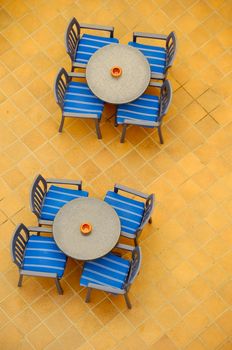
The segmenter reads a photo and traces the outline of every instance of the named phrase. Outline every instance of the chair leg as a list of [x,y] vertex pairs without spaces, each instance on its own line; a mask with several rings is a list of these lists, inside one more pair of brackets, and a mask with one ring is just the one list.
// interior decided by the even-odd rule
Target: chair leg
[[62,113],[61,124],[60,122],[59,132],[62,132],[63,127],[64,123],[64,117]]
[[138,246],[138,240],[136,236],[134,239],[134,245],[137,246]]
[[148,222],[149,222],[150,225],[152,222],[152,218],[151,216]]
[[120,142],[123,143],[124,143],[125,139],[126,132],[127,126],[126,124],[123,124],[123,128],[121,137]]
[[102,139],[102,136],[99,123],[99,122],[98,118],[96,121],[95,119],[96,131],[98,139]]
[[125,293],[124,296],[126,304],[129,310],[130,309],[132,308],[132,306],[127,293]]
[[87,290],[87,292],[85,301],[87,304],[90,300],[90,297],[92,289],[93,288],[88,287]]
[[24,275],[20,274],[18,283],[18,287],[21,287],[22,285],[23,276]]
[[55,279],[55,281],[56,285],[58,293],[58,294],[62,295],[63,294],[63,290],[60,284],[60,282],[57,276]]
[[161,145],[162,144],[164,143],[163,140],[162,131],[161,130],[161,126],[158,126],[158,133]]
[[117,115],[118,107],[116,104],[115,115],[114,122],[114,126],[117,127],[118,126],[117,119]]
[[[38,227],[41,227],[42,226],[39,222],[38,225]],[[37,236],[40,236],[40,232],[37,232]]]

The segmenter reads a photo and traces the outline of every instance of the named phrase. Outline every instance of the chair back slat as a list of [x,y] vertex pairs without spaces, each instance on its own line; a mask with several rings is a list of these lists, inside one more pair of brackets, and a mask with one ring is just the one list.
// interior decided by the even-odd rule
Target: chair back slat
[[14,232],[11,244],[11,253],[13,262],[20,268],[22,267],[23,257],[24,259],[24,254],[27,242],[29,238],[29,232],[25,225],[23,224],[19,224],[16,228]]
[[47,192],[47,184],[45,179],[40,175],[38,175],[35,179],[32,185],[30,201],[30,204],[32,212],[39,218],[40,216],[42,206],[44,198]]
[[58,89],[61,94],[64,94],[66,90],[66,81],[65,81],[62,79],[61,79],[59,84]]
[[61,68],[58,73],[55,80],[54,89],[54,93],[56,101],[60,107],[63,112],[63,108],[65,93],[67,88],[68,82],[69,84],[70,79],[67,72],[66,72],[64,68]]
[[170,62],[174,54],[174,49],[172,48],[171,47],[170,52],[167,53],[167,57],[166,72],[167,70],[167,69],[171,67],[171,65],[167,62]]
[[43,197],[43,193],[44,191],[43,186],[40,182],[39,184],[38,182],[37,191],[39,197]]
[[35,205],[38,209],[38,211],[41,205],[41,203],[43,200],[44,195],[43,197],[38,195],[38,194],[35,190],[34,197],[34,203]]
[[64,95],[66,91],[66,86],[63,86],[63,82],[64,84],[63,80],[60,80],[60,84],[58,86],[57,93],[60,95],[61,99]]
[[60,91],[58,87],[57,94],[57,96],[59,103],[60,106],[63,106],[64,97],[65,93]]
[[161,88],[160,98],[160,102],[159,119],[161,120],[163,116],[167,113],[169,107],[172,99],[172,90],[171,85],[169,81],[170,80],[165,80]]
[[22,255],[24,251],[23,246],[21,246],[17,241],[15,244],[15,251],[20,255]]
[[176,36],[174,32],[171,32],[168,36],[167,38],[166,45],[167,56],[166,61],[166,70],[171,67],[175,58],[176,54]]
[[21,264],[22,258],[23,258],[23,254],[20,252],[17,251],[19,250],[15,250],[15,258],[18,263]]
[[43,199],[44,195],[44,190],[41,186],[40,183],[38,183],[36,189],[35,193],[36,197],[38,200],[39,201]]
[[75,48],[78,36],[76,30],[75,32],[75,27],[72,27],[69,33],[69,41],[70,45],[74,51]]
[[77,43],[78,37],[76,30],[76,26],[73,26],[70,30],[68,34],[68,44],[70,55],[70,57],[71,55],[73,59],[74,57],[75,51]]
[[65,36],[65,42],[66,50],[70,57],[72,61],[74,61],[76,50],[78,43],[80,39],[80,26],[76,18],[72,18],[72,19],[68,25]]
[[18,235],[19,242],[23,243],[21,244],[26,244],[26,241],[24,236],[20,233]]
[[41,203],[39,203],[34,197],[34,208],[39,214],[41,210]]
[[141,253],[141,248],[137,246],[136,246],[133,251],[132,254],[132,258],[129,271],[126,282],[125,283],[125,289],[128,290],[136,277],[138,274],[140,269],[142,256]]
[[168,56],[172,56],[175,52],[175,46],[173,42],[172,42],[169,48],[168,54],[170,55]]
[[151,194],[146,201],[146,203],[143,218],[140,226],[140,230],[144,229],[143,228],[148,222],[151,216],[154,209],[155,201],[155,199],[154,194]]
[[24,250],[25,243],[20,242],[19,236],[16,242],[16,246],[17,250],[21,252],[22,254]]
[[21,249],[23,251],[24,250],[25,242],[26,241],[22,241],[20,235],[18,235],[18,238],[16,244],[20,251]]

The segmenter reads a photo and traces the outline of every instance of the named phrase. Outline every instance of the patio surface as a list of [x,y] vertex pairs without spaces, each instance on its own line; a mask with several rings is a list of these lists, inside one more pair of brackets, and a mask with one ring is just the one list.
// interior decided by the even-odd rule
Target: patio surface
[[[0,116],[1,120],[0,141],[0,348],[4,350],[30,349],[103,350],[151,349],[158,350],[231,350],[232,316],[231,306],[232,300],[232,219],[232,158],[231,87],[231,1],[215,0],[185,0],[181,1],[123,0],[102,1],[98,0],[54,0],[46,1],[18,0],[12,1],[2,0],[0,7],[0,57]],[[143,253],[142,269],[130,292],[133,309],[128,311],[122,297],[108,296],[102,292],[93,291],[91,303],[87,305],[84,301],[86,291],[78,285],[82,266],[70,259],[62,282],[64,296],[57,295],[54,282],[43,279],[26,278],[21,289],[17,288],[18,272],[10,257],[9,244],[16,223],[37,224],[29,209],[29,191],[33,178],[39,172],[43,176],[82,179],[84,189],[89,190],[91,196],[101,197],[117,182],[156,195],[156,206],[153,217],[153,224],[146,227],[140,239]],[[61,115],[53,96],[53,81],[60,66],[70,69],[70,62],[64,46],[64,34],[68,21],[74,15],[80,22],[115,25],[115,35],[123,44],[131,40],[133,31],[143,31],[167,34],[174,29],[178,39],[178,53],[169,77],[174,91],[172,106],[164,120],[164,146],[159,144],[157,131],[138,128],[129,128],[125,144],[119,144],[121,129],[114,128],[113,121],[105,121],[114,109],[109,105],[105,107],[102,123],[103,141],[97,140],[92,122],[66,120],[62,134],[57,133]]]

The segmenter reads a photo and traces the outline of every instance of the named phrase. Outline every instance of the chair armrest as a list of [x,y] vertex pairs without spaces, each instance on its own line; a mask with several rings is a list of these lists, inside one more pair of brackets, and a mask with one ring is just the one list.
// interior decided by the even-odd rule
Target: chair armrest
[[84,114],[69,112],[64,112],[63,115],[67,117],[71,117],[75,118],[75,117],[79,118],[92,119],[98,119],[98,115],[96,114]]
[[164,80],[165,79],[165,75],[164,74],[152,73],[151,74],[151,79]]
[[50,178],[46,179],[47,184],[48,183],[59,184],[71,185],[75,185],[79,187],[78,188],[80,191],[82,188],[82,181],[80,180],[75,180],[61,179],[57,179]]
[[158,82],[154,82],[150,81],[149,86],[154,87],[161,88],[163,85],[163,83]]
[[84,73],[79,73],[72,72],[68,73],[68,76],[72,78],[86,78],[86,74]]
[[80,26],[80,28],[88,29],[93,30],[107,31],[111,33],[111,37],[113,37],[114,27],[110,26],[104,26],[100,25],[90,24],[81,23]]
[[142,122],[130,119],[125,119],[124,122],[124,124],[135,125],[147,127],[156,127],[160,125],[160,123],[159,122],[155,122],[143,121]]
[[52,233],[52,228],[39,227],[35,226],[30,226],[29,228],[28,226],[28,231],[31,232],[46,233]]
[[89,283],[88,286],[90,288],[92,288],[100,290],[111,293],[118,294],[125,294],[124,290],[121,290],[121,289],[108,286],[100,285],[92,283]]
[[19,271],[20,275],[33,276],[44,277],[53,278],[57,278],[57,274],[55,273],[41,272],[35,271],[23,270],[23,269]]
[[118,184],[115,184],[114,188],[114,192],[117,193],[118,191],[119,190],[132,194],[145,199],[148,199],[149,195],[135,190],[126,186]]
[[168,36],[166,35],[161,34],[157,34],[141,32],[134,32],[133,35],[133,41],[136,42],[136,38],[138,37],[145,38],[149,38],[153,39],[164,40],[166,41]]
[[42,225],[49,225],[47,226],[53,225],[53,220],[47,220],[39,219],[39,224]]
[[133,252],[132,251],[134,250],[134,246],[127,245],[125,244],[119,243],[113,248],[117,248],[129,251]]
[[83,63],[75,62],[75,67],[82,68],[86,68],[87,64],[85,63]]

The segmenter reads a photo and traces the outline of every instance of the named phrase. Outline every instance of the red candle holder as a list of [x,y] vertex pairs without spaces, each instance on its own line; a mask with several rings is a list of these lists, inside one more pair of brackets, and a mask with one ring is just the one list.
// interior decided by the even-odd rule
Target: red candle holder
[[92,229],[92,225],[89,223],[84,223],[80,225],[80,230],[83,235],[87,235],[91,233]]
[[117,78],[121,76],[122,74],[122,68],[118,66],[115,66],[111,68],[111,75],[115,78]]

